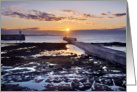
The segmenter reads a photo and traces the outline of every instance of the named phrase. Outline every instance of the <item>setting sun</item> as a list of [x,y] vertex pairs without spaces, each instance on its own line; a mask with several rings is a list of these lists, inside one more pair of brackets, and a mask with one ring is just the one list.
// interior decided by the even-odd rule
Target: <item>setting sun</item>
[[69,28],[67,28],[66,31],[69,31]]

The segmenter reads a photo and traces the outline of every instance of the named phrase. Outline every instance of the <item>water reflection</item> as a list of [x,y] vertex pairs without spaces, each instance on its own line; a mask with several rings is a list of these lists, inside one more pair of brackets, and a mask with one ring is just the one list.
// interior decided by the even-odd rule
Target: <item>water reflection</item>
[[75,55],[79,56],[80,55],[85,54],[85,51],[81,49],[74,45],[68,44],[66,45],[67,49],[65,50],[52,50],[50,51],[46,50],[42,52],[41,52],[38,54],[32,55],[32,57],[36,57],[47,56],[62,56]]

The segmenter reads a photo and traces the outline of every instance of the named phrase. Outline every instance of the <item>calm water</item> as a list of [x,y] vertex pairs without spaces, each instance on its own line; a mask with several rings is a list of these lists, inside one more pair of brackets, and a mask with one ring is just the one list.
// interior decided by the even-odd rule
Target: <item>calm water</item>
[[[86,42],[90,43],[91,42],[95,43],[98,42],[126,42],[126,34],[119,33],[115,34],[117,33],[111,34],[113,33],[108,33],[104,34],[103,32],[103,34],[91,33],[87,34],[89,33],[79,33],[75,34],[77,33],[73,33],[69,36],[77,38],[78,41]],[[63,36],[25,36],[26,40],[24,41],[3,41],[2,39],[2,43],[6,43],[19,42],[66,42],[64,41],[63,40]]]
[[[126,40],[126,31],[115,31],[117,32],[111,31],[112,32],[108,31],[104,32],[105,31],[87,31],[89,32],[79,31],[81,32],[75,31],[77,32],[71,32],[68,34],[69,36],[77,38],[78,42],[79,41],[90,43],[93,42],[91,43],[108,42],[124,42],[125,44]],[[63,41],[63,37],[65,36],[26,36],[25,38],[27,39],[24,41],[3,41],[3,40],[0,42],[5,43],[13,43],[28,42],[37,42],[35,43],[47,42],[56,43],[54,42],[58,43],[63,42],[65,43],[65,41]],[[112,49],[120,50],[126,52],[126,47],[109,47]]]
[[93,43],[99,42],[97,43],[102,42],[126,42],[126,31],[104,31],[106,32],[102,31],[91,31],[83,32],[85,31],[82,31],[78,32],[74,32],[69,34],[73,37],[79,38],[76,40],[80,41],[85,42],[91,43],[89,42],[95,42]]
[[27,42],[36,42],[34,43],[48,42],[54,43],[57,42],[55,43],[64,42],[66,41],[63,41],[63,36],[25,36],[25,40],[23,41],[18,41],[20,40],[14,41],[8,41],[2,40],[2,43],[14,43]]

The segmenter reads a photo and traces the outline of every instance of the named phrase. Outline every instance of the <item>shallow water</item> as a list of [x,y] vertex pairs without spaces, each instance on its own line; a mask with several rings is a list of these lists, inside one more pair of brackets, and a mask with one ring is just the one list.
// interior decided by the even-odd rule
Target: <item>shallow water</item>
[[[97,70],[91,71],[92,68],[89,65],[89,68],[85,66],[81,67],[75,66],[77,67],[72,67],[68,69],[63,68],[65,69],[57,71],[53,68],[49,68],[48,65],[40,63],[35,62],[31,62],[29,63],[25,63],[25,64],[21,66],[11,67],[2,66],[2,72],[8,72],[4,74],[2,74],[2,84],[19,84],[21,86],[30,88],[32,90],[44,90],[48,84],[51,84],[55,86],[64,85],[71,85],[71,84],[74,80],[78,80],[79,81],[83,79],[85,79],[85,81],[84,83],[89,83],[89,81],[93,79],[93,81],[95,76],[91,75],[94,74],[97,74],[95,73],[99,71]],[[102,80],[102,78],[111,78],[126,77],[126,74],[106,74],[102,76],[97,80]],[[114,89],[112,90],[116,90],[121,87],[120,86],[114,85],[112,86],[108,85],[108,87]],[[92,87],[93,90],[94,88],[94,86],[90,86]],[[91,76],[90,78],[88,77],[90,74]],[[26,71],[26,73],[24,69],[28,70]],[[81,86],[83,83],[79,82],[81,83]],[[114,84],[114,79],[113,82]],[[124,89],[123,86],[122,88]]]
[[67,44],[67,46],[66,44],[67,50],[56,50],[50,51],[46,50],[40,53],[41,54],[32,55],[32,57],[36,57],[45,56],[66,56],[74,54],[72,55],[76,54],[74,55],[80,55],[85,54],[85,51],[81,49],[76,46],[71,44]]

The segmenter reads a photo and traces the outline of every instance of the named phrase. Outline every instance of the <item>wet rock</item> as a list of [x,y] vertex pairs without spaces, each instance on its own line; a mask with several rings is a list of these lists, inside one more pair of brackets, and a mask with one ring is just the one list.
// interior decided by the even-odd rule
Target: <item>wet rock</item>
[[1,63],[6,66],[10,66],[15,65],[21,63],[22,63],[22,62],[24,59],[20,57],[14,57],[16,56],[8,58],[3,58],[1,59]]
[[116,89],[112,89],[115,91],[126,91],[126,88],[118,88]]
[[114,91],[112,89],[105,85],[97,83],[94,83],[92,86],[91,90],[94,91]]
[[55,86],[52,84],[48,84],[44,87],[49,88]]
[[82,83],[87,81],[88,80],[84,78],[79,81],[82,82]]
[[74,79],[71,84],[73,90],[74,89],[78,89],[79,87],[79,81],[75,79]]
[[82,54],[80,58],[83,59],[85,58],[85,54]]
[[101,83],[107,85],[112,86],[113,84],[113,83],[112,79],[103,78],[102,80],[101,78]]
[[62,81],[60,79],[56,79],[52,81],[55,83],[58,83]]
[[120,78],[118,79],[117,77],[115,80],[114,78],[115,85],[122,86],[122,87],[126,87],[126,81]]
[[72,55],[75,57],[77,57],[77,54]]
[[83,59],[89,59],[89,56],[84,54],[82,54],[80,58]]
[[2,75],[7,74],[5,73],[9,73],[6,71],[2,71],[1,74]]
[[12,72],[16,73],[17,71],[17,73],[20,72],[28,72],[30,70],[26,69],[23,69],[19,70],[13,70]]
[[72,90],[69,84],[67,85],[59,85],[58,87],[58,91],[75,91],[73,90]]
[[37,58],[46,59],[50,59],[50,57],[48,56],[41,56]]
[[64,70],[60,67],[57,67],[56,66],[55,71],[61,71]]
[[2,84],[1,89],[3,91],[30,91],[30,89],[26,87],[22,87],[17,84],[11,85],[13,84],[7,84],[9,85]]
[[38,83],[42,82],[44,79],[35,79],[35,82]]
[[52,68],[56,65],[51,64],[49,64],[49,68]]
[[83,86],[79,87],[79,90],[83,91],[87,90],[91,88],[91,83],[83,83]]
[[52,81],[49,79],[48,78],[45,82],[51,83]]
[[67,78],[66,79],[65,77],[64,82],[71,82],[71,80]]
[[47,84],[45,87],[46,89],[42,91],[56,91],[57,89],[57,87],[52,84]]
[[122,87],[126,88],[126,80],[127,79],[123,80]]
[[72,67],[69,65],[64,65],[64,68],[69,69]]

